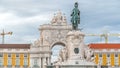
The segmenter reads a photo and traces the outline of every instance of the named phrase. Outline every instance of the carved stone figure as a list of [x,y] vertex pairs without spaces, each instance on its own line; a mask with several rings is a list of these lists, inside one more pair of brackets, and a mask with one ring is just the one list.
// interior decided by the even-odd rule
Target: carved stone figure
[[36,46],[40,46],[41,40],[39,39],[35,41],[34,44]]
[[59,56],[60,56],[63,62],[67,60],[67,51],[65,46],[64,48],[60,50]]
[[51,22],[53,26],[54,25],[66,25],[67,23],[66,16],[64,15],[59,11],[58,13],[54,14],[54,16]]
[[75,7],[72,11],[72,15],[71,13],[72,19],[71,17],[72,26],[74,30],[78,29],[78,24],[80,24],[80,12],[78,8],[78,3],[76,2],[74,6]]
[[87,61],[91,61],[92,59],[91,55],[92,56],[93,55],[93,51],[91,49],[87,48],[85,51],[86,59]]
[[54,63],[55,64],[61,64],[62,63],[62,59],[59,55],[57,59]]

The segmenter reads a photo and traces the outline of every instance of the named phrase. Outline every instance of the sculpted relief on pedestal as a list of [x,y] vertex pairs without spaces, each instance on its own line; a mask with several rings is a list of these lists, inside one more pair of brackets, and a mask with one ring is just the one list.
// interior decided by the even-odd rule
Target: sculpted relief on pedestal
[[93,61],[92,54],[93,56],[93,51],[91,49],[87,48],[85,50],[85,56],[87,61]]

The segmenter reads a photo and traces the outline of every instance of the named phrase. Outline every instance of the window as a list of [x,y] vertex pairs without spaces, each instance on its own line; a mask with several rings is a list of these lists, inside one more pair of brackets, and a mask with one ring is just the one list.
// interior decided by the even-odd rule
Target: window
[[24,54],[24,57],[27,57],[27,54]]
[[34,65],[37,65],[37,58],[35,58],[34,61]]
[[110,54],[107,54],[107,57],[110,57]]
[[93,55],[90,57],[94,57],[94,53]]
[[3,64],[3,54],[0,54],[0,66],[4,65]]
[[119,64],[118,59],[118,58],[115,58],[115,65],[119,65],[118,62]]
[[102,54],[99,54],[99,57],[102,57]]
[[8,57],[11,57],[11,54],[8,54]]
[[4,65],[3,64],[3,59],[0,58],[0,66]]
[[19,65],[19,61],[20,62],[18,57],[16,60],[16,65]]
[[118,54],[115,54],[115,57],[118,57]]
[[11,58],[9,58],[8,61],[8,65],[11,65]]
[[26,67],[27,63],[27,58],[25,58],[24,60],[24,64]]
[[0,57],[3,57],[3,54],[0,54]]
[[19,54],[16,54],[16,57],[19,57]]

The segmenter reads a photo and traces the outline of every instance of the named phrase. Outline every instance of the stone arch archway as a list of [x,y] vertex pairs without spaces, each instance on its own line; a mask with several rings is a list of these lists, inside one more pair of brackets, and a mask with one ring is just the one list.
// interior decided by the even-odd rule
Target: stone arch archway
[[44,68],[44,65],[48,65],[52,62],[50,61],[51,59],[51,51],[52,47],[56,45],[57,44],[62,44],[63,46],[67,46],[66,41],[66,36],[68,32],[72,30],[72,25],[67,24],[66,17],[59,12],[59,13],[55,15],[57,16],[54,16],[50,24],[46,24],[40,25],[39,32],[40,30],[40,37],[37,43],[37,44],[34,45],[39,46],[39,50],[38,51],[40,50],[41,51],[37,53],[40,53],[39,56],[40,59],[39,59],[41,63],[40,62],[41,68]]
[[[43,63],[47,62],[47,64],[50,64],[51,63],[50,59],[51,61],[51,54],[52,56],[51,51],[52,47],[56,44],[62,44],[63,46],[67,46],[66,41],[66,37],[68,32],[72,30],[72,26],[70,25],[63,25],[57,24],[59,25],[45,24],[47,25],[43,25],[39,28],[40,32],[40,36],[41,34],[40,39],[41,43],[40,47],[41,47],[43,53],[40,55],[45,57],[46,58],[41,62],[45,62]],[[49,60],[45,59],[47,58],[49,58]],[[41,65],[43,66],[46,64]]]
[[52,53],[51,56],[51,63],[53,63],[53,64],[57,62],[58,62],[58,58],[60,58],[60,52],[63,48],[67,46],[65,43],[61,42],[56,42],[52,44],[50,49]]
[[50,49],[51,49],[56,45],[61,45],[65,47],[66,46],[67,46],[66,42],[60,41],[56,41],[58,42],[54,42],[50,45]]

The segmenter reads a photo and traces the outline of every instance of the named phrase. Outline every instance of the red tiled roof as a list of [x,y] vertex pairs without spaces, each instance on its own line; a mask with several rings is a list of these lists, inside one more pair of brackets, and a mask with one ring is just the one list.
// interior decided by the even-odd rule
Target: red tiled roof
[[93,49],[120,49],[120,43],[116,44],[117,43],[95,43],[93,44],[94,43],[88,45],[88,46]]
[[14,48],[17,49],[15,48],[22,49],[30,49],[30,44],[0,44],[0,48]]

